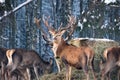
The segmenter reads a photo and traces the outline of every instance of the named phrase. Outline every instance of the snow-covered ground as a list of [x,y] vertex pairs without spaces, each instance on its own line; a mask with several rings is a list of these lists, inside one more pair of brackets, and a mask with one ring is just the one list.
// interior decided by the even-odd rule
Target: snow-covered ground
[[75,38],[72,40],[84,40],[85,39],[98,41],[113,41],[115,40],[108,39],[96,38]]

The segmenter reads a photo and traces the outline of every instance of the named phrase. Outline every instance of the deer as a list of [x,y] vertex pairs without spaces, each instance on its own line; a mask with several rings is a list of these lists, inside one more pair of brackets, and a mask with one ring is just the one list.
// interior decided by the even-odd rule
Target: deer
[[[74,25],[74,20],[75,18],[71,16],[69,20],[69,22],[67,26],[63,28],[60,26],[61,27],[57,30],[56,30],[50,25],[49,25],[47,20],[43,19],[43,21],[47,28],[49,33],[52,35],[53,40],[50,41],[50,40],[45,33],[45,31],[43,31],[38,23],[41,20],[37,19],[36,18],[36,23],[40,28],[41,32],[42,31],[44,39],[48,39],[45,41],[50,42],[52,42],[52,50],[54,54],[55,59],[56,58],[60,58],[65,65],[66,67],[66,80],[71,80],[71,68],[74,67],[77,69],[81,69],[82,68],[84,72],[87,77],[87,80],[89,80],[88,67],[88,61],[91,56],[91,59],[90,59],[92,63],[91,64],[92,72],[95,80],[96,80],[95,75],[93,69],[93,61],[94,53],[93,53],[94,51],[90,48],[87,46],[88,47],[84,46],[78,47],[68,44],[66,39],[63,39],[62,35],[63,37],[63,35],[67,30],[68,29],[72,28],[70,27]],[[67,40],[69,38],[68,36]],[[75,29],[70,29],[73,30]],[[72,30],[71,32],[73,32]]]
[[[30,76],[29,69],[32,68],[33,68],[36,76],[37,78],[37,80],[39,80],[38,68],[39,69],[43,69],[44,71],[47,70],[51,69],[52,62],[52,58],[50,61],[51,62],[45,62],[39,55],[35,50],[27,50],[18,48],[16,49],[10,49],[6,52],[7,60],[8,58],[8,63],[6,69],[9,70],[9,74],[16,70],[16,69],[20,71],[21,73],[21,69],[25,69],[26,70],[27,68],[27,72],[29,77],[26,77],[30,79],[30,77],[29,74]],[[26,80],[28,80],[27,78]]]
[[[6,51],[9,49],[5,48],[0,48],[0,64],[1,62],[0,67],[0,80],[7,80],[8,79],[6,75],[6,69],[5,71],[6,68],[6,64],[7,66],[8,60],[6,55]],[[17,73],[13,72],[11,77],[12,79],[13,80],[17,78],[19,74],[20,78],[21,77],[23,76],[20,76],[19,72],[16,76],[16,74]],[[13,77],[15,78],[12,78]]]
[[[104,63],[102,60],[100,63],[100,67],[102,76],[101,80],[104,80],[106,76],[107,80],[110,80],[110,74],[113,70],[118,69],[120,68],[120,46],[113,46],[115,47],[110,47],[105,49],[103,53],[103,56],[105,60]],[[119,75],[120,71],[118,71],[118,75],[116,76],[118,76],[118,80],[120,80]]]
[[6,79],[4,80],[30,80],[30,74],[29,72],[29,76],[27,70],[30,70],[27,68],[28,69],[25,68],[23,69],[17,69],[13,71],[10,75],[8,75],[9,73],[6,75]]
[[9,49],[5,48],[0,48],[0,78],[1,76],[0,80],[4,80],[5,76],[4,77],[5,70],[5,66],[6,66],[8,61],[6,55],[6,51]]

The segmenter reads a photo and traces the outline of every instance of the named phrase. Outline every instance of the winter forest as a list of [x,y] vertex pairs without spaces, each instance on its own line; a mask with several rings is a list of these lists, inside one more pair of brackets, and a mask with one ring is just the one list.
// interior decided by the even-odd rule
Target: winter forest
[[[19,48],[32,49],[37,51],[45,60],[49,60],[50,57],[53,57],[53,54],[49,46],[46,45],[46,43],[42,37],[40,29],[38,28],[34,22],[34,18],[41,18],[44,16],[50,16],[49,21],[52,25],[54,28],[58,28],[62,22],[63,26],[67,25],[68,21],[68,15],[72,15],[76,17],[77,21],[77,26],[73,33],[72,38],[94,38],[107,39],[111,39],[119,42],[120,40],[120,0],[0,0],[0,47],[11,48]],[[18,6],[19,6],[27,1],[29,1],[29,3],[23,6],[19,9],[14,12],[3,18],[1,17],[7,15],[9,12],[13,10]],[[48,32],[43,22],[40,22],[40,24],[45,31]],[[47,36],[51,37],[50,35]],[[47,56],[48,54],[49,56],[49,57]]]

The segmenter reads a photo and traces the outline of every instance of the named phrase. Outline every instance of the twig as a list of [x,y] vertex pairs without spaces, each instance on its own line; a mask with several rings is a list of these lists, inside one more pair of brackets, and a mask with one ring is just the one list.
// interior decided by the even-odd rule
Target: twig
[[1,17],[0,16],[0,21],[4,18],[11,14],[12,13],[16,12],[18,10],[29,3],[33,1],[31,0],[27,0],[27,1],[17,6],[17,7],[5,14]]

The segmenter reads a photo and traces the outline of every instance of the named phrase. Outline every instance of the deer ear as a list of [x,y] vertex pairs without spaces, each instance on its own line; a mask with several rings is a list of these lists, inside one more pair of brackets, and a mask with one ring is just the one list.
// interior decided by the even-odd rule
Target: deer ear
[[56,31],[51,31],[50,29],[49,33],[53,36],[56,34]]

